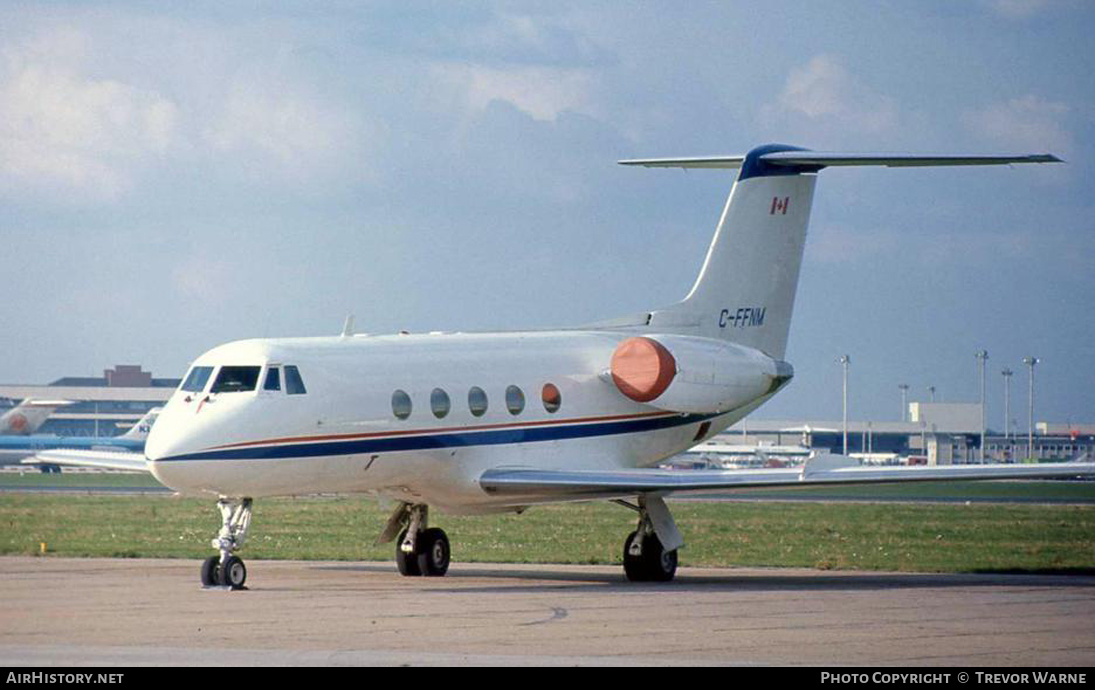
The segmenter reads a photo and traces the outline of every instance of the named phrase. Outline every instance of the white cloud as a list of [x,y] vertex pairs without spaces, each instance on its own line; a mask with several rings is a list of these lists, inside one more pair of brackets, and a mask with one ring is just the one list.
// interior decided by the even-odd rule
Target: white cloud
[[[210,39],[206,54],[192,65],[180,51],[189,50],[190,40],[164,40],[153,56],[157,66],[145,69],[114,57],[109,31],[61,27],[31,33],[0,51],[0,194],[38,193],[77,203],[116,202],[152,174],[185,167],[188,175],[243,177],[264,185],[289,183],[296,189],[330,189],[331,180],[360,179],[369,170],[365,155],[379,131],[315,86],[308,75],[293,75],[273,58],[255,59],[230,42]],[[223,78],[208,79],[209,63],[215,63]],[[197,36],[184,27],[176,29],[189,39]]]
[[[273,170],[282,176],[305,179],[318,175],[331,174],[355,164],[349,158],[360,155],[362,125],[350,114],[329,103],[294,92],[283,85],[261,82],[233,88],[225,97],[223,107],[203,129],[200,143],[218,155],[229,154],[252,171],[264,174]],[[355,163],[359,166],[363,163],[359,156]]]
[[788,114],[802,116],[812,121],[838,123],[844,127],[872,133],[883,132],[895,128],[898,120],[897,109],[893,99],[875,92],[862,82],[845,67],[840,59],[830,55],[818,55],[810,60],[806,66],[793,69],[789,75],[778,102],[778,108]]
[[0,188],[45,188],[97,198],[113,199],[130,187],[140,170],[162,158],[172,145],[177,133],[178,109],[175,103],[158,93],[116,80],[88,77],[76,66],[86,49],[86,38],[71,29],[33,38],[33,40],[5,51],[5,63],[0,70]]
[[1028,95],[1024,97],[993,104],[981,109],[968,111],[963,114],[963,121],[972,132],[988,140],[1014,148],[1032,152],[1041,151],[1060,152],[1067,151],[1071,146],[1071,137],[1064,123],[1070,108],[1064,103],[1044,100],[1036,96]]
[[452,95],[468,109],[482,110],[493,100],[506,101],[537,120],[548,121],[556,119],[561,112],[570,111],[596,115],[592,95],[595,89],[592,76],[586,70],[538,66],[515,66],[500,68],[464,64],[440,63],[433,68],[436,79],[448,94]]

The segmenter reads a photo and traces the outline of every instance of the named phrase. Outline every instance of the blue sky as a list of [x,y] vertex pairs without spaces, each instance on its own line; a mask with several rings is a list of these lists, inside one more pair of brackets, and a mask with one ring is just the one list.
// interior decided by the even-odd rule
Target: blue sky
[[840,354],[851,355],[851,417],[884,420],[899,416],[899,382],[918,400],[934,384],[945,401],[973,401],[977,394],[976,350],[989,349],[989,425],[1002,427],[1002,367],[1014,368],[1013,416],[1025,420],[1023,355],[1038,355],[1038,418],[1095,422],[1095,167],[1095,7],[1082,0],[970,0],[965,2],[473,3],[185,3],[5,3],[0,9],[0,267],[6,283],[0,309],[0,381],[39,384],[63,375],[94,374],[116,363],[140,363],[160,376],[180,376],[191,359],[220,342],[242,337],[335,334],[351,311],[361,331],[499,329],[573,325],[662,306],[682,298],[694,280],[732,180],[728,173],[624,169],[617,158],[738,153],[772,140],[821,150],[1057,153],[1068,165],[960,170],[829,170],[819,182],[788,354],[797,379],[757,416],[834,418],[840,415]]

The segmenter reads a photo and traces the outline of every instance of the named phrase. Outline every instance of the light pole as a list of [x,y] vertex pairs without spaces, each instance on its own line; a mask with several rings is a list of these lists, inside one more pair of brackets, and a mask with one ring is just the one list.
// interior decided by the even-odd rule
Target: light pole
[[985,366],[988,356],[987,350],[981,350],[974,354],[978,361],[978,365],[980,382],[980,408],[981,416],[980,439],[980,449],[979,451],[980,463],[984,464],[985,458]]
[[1005,401],[1005,441],[1009,441],[1010,417],[1010,381],[1013,371],[1008,368],[1004,368],[1001,373],[1004,377]]
[[843,368],[843,454],[848,455],[848,425],[847,421],[848,417],[847,410],[848,370],[850,359],[849,355],[843,355],[838,359]]
[[1023,358],[1023,363],[1028,365],[1029,369],[1029,387],[1028,410],[1028,458],[1033,460],[1033,443],[1034,425],[1033,421],[1034,417],[1033,413],[1034,407],[1034,366],[1040,362],[1038,358],[1031,356]]
[[935,402],[936,398],[935,399],[936,387],[933,385],[927,387],[927,389],[930,395],[930,402],[933,403]]
[[907,397],[909,386],[908,384],[899,384],[898,387],[901,391],[902,400],[901,407],[901,422],[907,422],[907,412],[908,408],[907,401]]

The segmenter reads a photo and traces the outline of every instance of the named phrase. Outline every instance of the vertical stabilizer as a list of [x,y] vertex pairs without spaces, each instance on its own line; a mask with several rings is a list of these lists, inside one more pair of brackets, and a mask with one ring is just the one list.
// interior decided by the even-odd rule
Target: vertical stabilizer
[[72,404],[72,401],[64,400],[40,400],[26,399],[17,406],[0,416],[0,435],[29,435],[35,433],[56,409]]
[[155,407],[151,409],[128,430],[121,437],[138,440],[143,440],[147,439],[148,435],[163,407]]
[[817,168],[812,166],[771,166],[759,158],[774,152],[802,150],[787,146],[772,145],[754,149],[741,161],[741,170],[733,186],[698,278],[688,296],[675,306],[652,313],[650,326],[727,340],[757,349],[776,359],[782,359],[785,352],[815,184]]

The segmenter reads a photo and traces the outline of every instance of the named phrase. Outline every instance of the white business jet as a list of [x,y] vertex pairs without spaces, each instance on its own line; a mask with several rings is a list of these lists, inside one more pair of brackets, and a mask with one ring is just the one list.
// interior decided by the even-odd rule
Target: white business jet
[[793,370],[784,357],[816,176],[825,167],[856,165],[913,166],[1060,162],[1055,156],[942,156],[823,153],[771,144],[742,156],[620,161],[626,165],[696,168],[740,168],[698,279],[686,298],[673,306],[582,328],[522,332],[355,335],[349,320],[340,337],[237,340],[201,354],[162,412],[144,448],[149,469],[159,481],[179,491],[217,496],[224,523],[212,546],[220,552],[201,565],[203,584],[242,588],[247,570],[236,553],[247,535],[254,498],[320,492],[371,492],[399,502],[379,541],[397,540],[396,563],[404,576],[443,576],[450,565],[450,545],[444,532],[428,525],[428,507],[455,513],[519,512],[536,503],[611,499],[638,512],[638,528],[627,537],[622,557],[629,580],[666,582],[674,577],[682,539],[663,497],[671,493],[754,486],[940,479],[1073,476],[1095,472],[1095,464],[870,469],[840,456],[820,456],[801,469],[685,472],[647,469],[727,428],[764,403],[792,379]]

